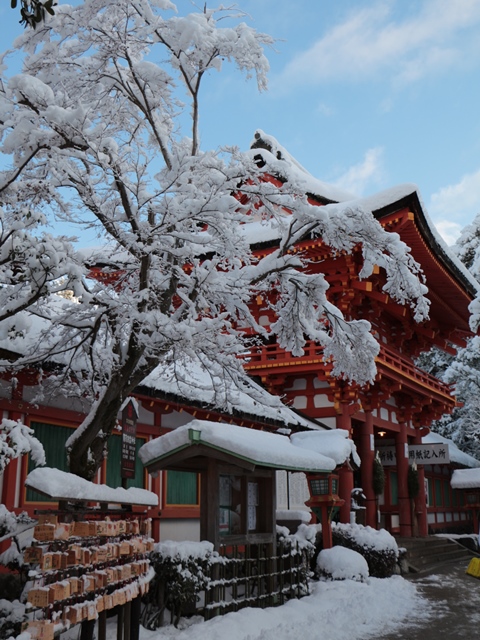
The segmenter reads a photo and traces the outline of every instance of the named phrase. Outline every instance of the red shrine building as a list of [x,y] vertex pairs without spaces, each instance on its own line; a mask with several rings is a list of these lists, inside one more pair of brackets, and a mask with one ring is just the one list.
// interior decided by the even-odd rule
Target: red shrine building
[[[362,263],[360,251],[334,257],[320,238],[302,242],[298,249],[307,255],[313,271],[317,270],[325,274],[330,286],[327,295],[342,311],[347,319],[366,319],[371,323],[373,332],[380,344],[380,352],[376,360],[377,374],[374,383],[362,388],[332,377],[316,344],[310,342],[303,357],[293,357],[275,344],[264,345],[252,352],[245,366],[251,375],[258,376],[267,389],[286,398],[287,403],[309,417],[320,421],[330,428],[347,429],[355,443],[362,462],[357,473],[347,464],[340,471],[340,497],[345,500],[340,519],[348,523],[351,492],[355,485],[361,487],[365,496],[365,524],[376,525],[376,502],[372,484],[373,463],[376,452],[388,446],[395,451],[396,465],[385,467],[386,485],[381,507],[383,527],[404,536],[412,535],[412,513],[408,491],[409,445],[419,445],[429,432],[432,421],[453,410],[456,405],[451,388],[416,366],[415,362],[419,355],[435,346],[447,352],[455,353],[455,347],[465,346],[465,341],[470,335],[468,306],[476,294],[478,284],[463,266],[448,251],[425,214],[415,185],[403,185],[359,202],[370,210],[386,230],[399,234],[424,272],[431,306],[429,321],[417,324],[409,307],[397,303],[382,291],[385,280],[379,269],[367,280],[358,279]],[[438,464],[418,465],[420,492],[415,502],[420,536],[441,528],[448,522],[463,522],[459,513],[444,515],[442,507],[447,506],[452,511],[463,508],[449,486],[449,469]],[[253,147],[275,153],[278,159],[289,155],[270,138],[258,132]],[[313,191],[308,194],[311,203],[321,206],[333,201],[322,183],[312,182]],[[271,321],[262,300],[257,300],[259,320],[263,325]],[[256,254],[261,255],[271,250],[276,242],[271,240],[255,246]],[[444,517],[437,521],[435,507]],[[427,504],[433,511],[427,515]]]
[[[430,320],[417,325],[409,307],[396,303],[383,291],[384,277],[379,268],[366,280],[360,280],[361,250],[334,256],[320,238],[304,241],[296,248],[308,257],[310,269],[324,273],[330,286],[328,296],[348,319],[367,319],[381,347],[376,363],[377,373],[374,383],[362,388],[334,378],[322,357],[322,351],[313,341],[307,344],[303,357],[293,357],[274,343],[259,345],[245,359],[245,369],[271,393],[283,397],[288,407],[281,414],[241,404],[228,416],[218,410],[209,398],[195,395],[195,387],[174,388],[161,380],[150,379],[135,392],[139,407],[137,446],[195,418],[211,420],[276,431],[280,426],[295,430],[323,428],[348,430],[362,460],[359,469],[346,462],[339,468],[340,497],[346,501],[340,512],[340,521],[350,522],[350,497],[354,487],[361,487],[365,497],[364,524],[378,526],[377,505],[378,501],[382,526],[405,537],[413,534],[415,521],[420,535],[439,530],[466,528],[472,518],[461,494],[450,487],[451,465],[441,465],[434,459],[418,466],[420,491],[412,511],[407,482],[411,446],[421,445],[433,421],[457,406],[450,387],[415,366],[418,356],[436,346],[450,353],[470,336],[468,307],[478,290],[474,279],[448,251],[427,219],[415,186],[407,185],[358,201],[376,217],[386,230],[398,233],[425,274],[430,304]],[[4,418],[17,419],[32,427],[47,451],[47,465],[67,470],[64,443],[83,418],[88,408],[65,398],[51,398],[40,405],[35,401],[38,385],[35,371],[27,371],[14,383],[6,376],[0,378],[0,408]],[[160,506],[148,513],[153,519],[156,538],[198,539],[200,486],[197,474],[178,471],[163,471],[155,478],[149,477],[137,458],[135,479],[128,484],[154,490],[160,497]],[[0,477],[1,502],[10,510],[33,512],[46,506],[45,499],[23,485],[30,466],[27,456],[11,462]],[[120,486],[120,435],[111,435],[108,458],[98,473],[97,482]],[[307,176],[309,201],[319,206],[342,200],[343,194]],[[380,498],[374,495],[372,474],[376,452],[385,450],[395,454],[385,466],[386,489]],[[261,163],[262,154],[271,153],[286,161],[293,161],[274,139],[258,132],[253,147]],[[255,254],[262,255],[274,250],[277,240],[268,234],[251,241]],[[258,322],[264,326],[273,321],[267,304],[260,295],[253,303]],[[472,458],[470,466],[480,466]],[[0,344],[3,356],[8,355]]]

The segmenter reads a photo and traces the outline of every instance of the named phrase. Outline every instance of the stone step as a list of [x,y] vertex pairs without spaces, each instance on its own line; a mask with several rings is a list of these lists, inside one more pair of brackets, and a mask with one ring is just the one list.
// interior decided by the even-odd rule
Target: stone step
[[430,570],[435,567],[454,562],[463,563],[467,566],[471,558],[478,555],[462,546],[461,544],[447,538],[439,538],[434,536],[430,536],[425,538],[397,538],[397,543],[399,547],[403,547],[407,550],[406,559],[411,572],[422,572]]

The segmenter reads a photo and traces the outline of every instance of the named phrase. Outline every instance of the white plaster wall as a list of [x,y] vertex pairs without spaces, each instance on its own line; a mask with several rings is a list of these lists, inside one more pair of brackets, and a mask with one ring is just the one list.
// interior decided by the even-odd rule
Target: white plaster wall
[[200,519],[165,519],[160,521],[160,541],[162,542],[167,540],[182,541],[186,540],[195,542],[200,541]]
[[331,407],[333,404],[328,398],[327,394],[315,394],[314,399],[314,406],[317,408]]
[[336,428],[336,418],[334,417],[322,417],[317,419],[319,420],[319,421],[329,427],[333,429]]
[[295,396],[294,400],[293,401],[293,407],[296,409],[306,409],[307,407],[307,397],[305,396]]
[[296,378],[291,386],[287,387],[285,387],[285,391],[290,390],[305,390],[307,386],[307,384],[306,379],[302,378]]
[[172,411],[171,413],[163,414],[161,421],[162,427],[172,429],[187,424],[195,418],[192,415],[186,412],[182,412]]
[[0,397],[10,399],[11,397],[11,383],[4,380],[0,380]]
[[[305,474],[302,472],[300,473],[290,472],[289,475],[288,485],[287,484],[287,471],[276,471],[277,500],[276,508],[280,510],[286,510],[288,507],[292,510],[302,510],[309,511],[308,507],[305,506],[305,502],[310,498]],[[287,486],[288,486],[290,495],[290,503],[288,503],[287,492]]]
[[[74,411],[81,413],[87,413],[90,407],[89,403],[84,400],[78,398],[66,397],[60,394],[56,395],[52,395],[47,397],[45,404],[49,407]],[[41,393],[42,391],[40,386],[37,385],[33,386],[25,386],[23,390],[23,400],[30,403],[34,403],[37,402],[39,397],[42,397]],[[41,400],[38,404],[42,404]]]

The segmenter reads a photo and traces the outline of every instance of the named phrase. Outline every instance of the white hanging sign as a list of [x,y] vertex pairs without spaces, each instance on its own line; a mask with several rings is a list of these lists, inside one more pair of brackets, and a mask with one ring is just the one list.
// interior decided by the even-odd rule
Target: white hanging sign
[[[432,444],[408,445],[408,457],[409,463],[415,462],[417,465],[448,464],[450,463],[448,444],[438,443]],[[394,466],[397,464],[396,455],[396,446],[383,446],[378,448],[378,453],[383,466]]]

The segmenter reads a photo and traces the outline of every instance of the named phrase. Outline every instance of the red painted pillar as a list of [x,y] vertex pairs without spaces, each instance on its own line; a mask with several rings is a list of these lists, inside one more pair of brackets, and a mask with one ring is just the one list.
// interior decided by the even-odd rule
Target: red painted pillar
[[[427,507],[427,500],[425,488],[425,474],[423,465],[418,465],[419,492],[415,502],[415,508],[418,526],[418,535],[425,538],[428,534]],[[414,444],[422,444],[422,434],[417,434],[414,440]]]
[[15,507],[15,497],[17,486],[17,472],[20,461],[19,459],[14,459],[9,462],[6,467],[3,474],[3,486],[1,498],[1,503],[11,512]]
[[322,539],[323,549],[328,549],[332,548],[333,544],[332,535],[332,529],[331,524],[329,518],[329,509],[326,504],[322,504],[321,508],[322,516],[321,520],[322,526]]
[[[1,498],[1,503],[10,511],[21,506],[21,504],[16,504],[16,497],[18,486],[18,475],[19,467],[22,463],[22,458],[17,458],[10,461],[5,468],[3,478],[3,486]],[[8,417],[11,420],[19,420],[24,421],[24,415],[17,411],[10,411]]]
[[400,536],[411,537],[412,533],[410,499],[408,493],[408,452],[407,429],[406,424],[400,424],[400,430],[395,437],[396,454],[398,485],[398,498],[400,529]]
[[[350,523],[351,499],[351,493],[354,487],[354,483],[353,472],[347,462],[339,470],[339,497],[345,501],[343,505],[340,508],[340,521],[344,523]],[[336,416],[336,424],[337,428],[346,429],[351,436],[351,418],[348,412],[348,408],[346,405],[342,405],[342,413]]]
[[152,517],[152,536],[156,542],[160,541],[160,516],[162,507],[161,482],[161,476],[162,472],[160,471],[156,477],[152,477],[152,482],[151,491],[159,496],[159,504],[158,508],[151,511],[155,511],[155,516]]
[[366,497],[365,504],[366,509],[365,520],[365,524],[374,528],[376,527],[376,501],[373,489],[373,466],[375,453],[374,440],[373,416],[371,411],[365,411],[365,423],[360,426],[360,436],[358,440],[358,452],[361,459],[361,464],[360,468],[363,493]]

